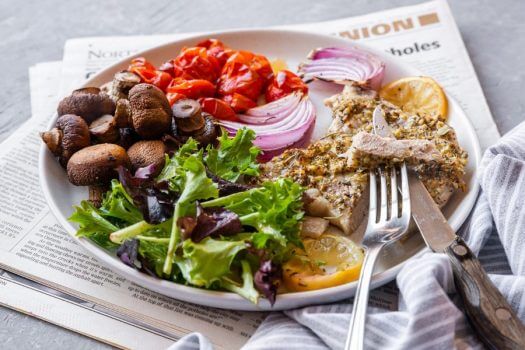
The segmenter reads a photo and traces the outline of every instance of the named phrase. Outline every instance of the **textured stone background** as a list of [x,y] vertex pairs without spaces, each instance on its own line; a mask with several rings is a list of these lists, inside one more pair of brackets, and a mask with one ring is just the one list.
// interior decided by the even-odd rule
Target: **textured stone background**
[[[324,1],[312,0],[230,0],[222,2],[215,0],[170,0],[142,1],[108,0],[102,2],[86,0],[65,1],[53,0],[38,1],[2,0],[0,4],[0,129],[0,141],[30,116],[28,67],[38,62],[61,59],[64,42],[69,38],[85,36],[148,34],[214,30],[236,27],[253,27],[321,21],[369,13],[374,11],[423,2],[412,0],[329,0]],[[449,0],[452,10],[467,47],[496,122],[501,132],[506,132],[523,120],[525,112],[525,20],[525,2],[521,0]],[[108,346],[66,330],[8,309],[0,308],[0,342],[2,349],[104,349]]]

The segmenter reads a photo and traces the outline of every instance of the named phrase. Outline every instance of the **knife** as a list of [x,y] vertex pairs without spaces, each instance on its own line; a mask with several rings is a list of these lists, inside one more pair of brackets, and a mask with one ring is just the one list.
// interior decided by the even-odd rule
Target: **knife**
[[[448,256],[452,266],[456,288],[460,293],[464,303],[467,316],[480,339],[491,349],[525,349],[525,327],[509,304],[492,282],[478,260],[461,237],[457,236],[417,175],[414,171],[409,171],[409,183],[411,202],[412,216],[427,246],[435,252],[444,253]],[[373,124],[375,134],[384,137],[395,138],[389,125],[385,119],[381,107],[376,107],[373,113]]]

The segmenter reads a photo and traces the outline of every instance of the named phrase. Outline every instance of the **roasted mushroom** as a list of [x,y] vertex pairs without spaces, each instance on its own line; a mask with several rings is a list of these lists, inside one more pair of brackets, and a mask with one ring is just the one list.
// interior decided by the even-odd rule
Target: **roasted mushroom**
[[172,107],[173,116],[178,129],[181,133],[189,135],[196,132],[201,130],[204,126],[205,122],[202,112],[201,107],[198,101],[190,99],[183,99],[174,103]]
[[174,135],[186,139],[191,136],[199,142],[201,146],[205,146],[209,144],[213,144],[216,140],[218,135],[218,128],[215,124],[211,115],[202,111],[200,105],[197,101],[189,99],[183,99],[176,102],[172,107],[174,119],[172,126],[172,131]]
[[41,137],[48,147],[51,152],[57,157],[61,165],[65,167],[68,161],[73,154],[79,150],[89,146],[90,144],[90,133],[88,125],[84,119],[76,115],[67,114],[57,118],[56,127],[49,131],[40,133]]
[[129,101],[126,99],[121,99],[116,102],[115,116],[114,114],[117,126],[120,128],[128,127],[132,126],[131,109]]
[[116,177],[117,173],[115,169],[119,166],[129,167],[130,161],[125,149],[118,145],[105,143],[107,144],[100,144],[84,148],[74,154],[69,160],[67,164],[67,174],[70,182],[75,185],[80,186],[103,186],[108,184],[110,180]]
[[130,89],[141,82],[141,78],[137,75],[131,72],[127,71],[122,71],[117,73],[116,73],[110,85],[109,90],[109,94],[114,101],[117,102],[121,99],[127,99]]
[[149,140],[147,141],[140,141],[131,146],[127,151],[132,167],[134,170],[154,164],[155,168],[154,175],[158,175],[164,166],[165,160],[165,154],[167,151],[165,144],[159,140]]
[[103,115],[92,122],[89,126],[89,130],[92,136],[100,143],[116,143],[119,139],[120,136],[115,117],[111,115]]
[[90,123],[103,115],[109,114],[113,115],[115,108],[115,104],[112,99],[98,88],[94,87],[88,87],[73,91],[71,95],[66,97],[60,101],[57,110],[58,115],[60,116],[68,114],[72,114],[77,115],[85,119],[87,123]]
[[98,185],[94,186],[89,186],[88,191],[88,201],[90,201],[96,208],[100,208],[102,204],[104,195],[108,190],[110,186],[106,185]]
[[140,136],[136,133],[134,129],[129,127],[125,127],[127,128],[120,128],[119,131],[119,138],[118,145],[126,149],[130,147],[135,143],[140,140]]
[[203,113],[204,121],[204,125],[202,129],[195,133],[192,137],[198,141],[202,147],[203,147],[209,144],[215,144],[217,141],[217,137],[220,136],[220,128],[215,123],[212,116],[206,113]]
[[132,114],[132,122],[135,130],[143,139],[152,139],[159,138],[165,133],[169,132],[171,124],[172,112],[170,105],[164,93],[154,85],[141,83],[133,87],[129,93],[129,98]]

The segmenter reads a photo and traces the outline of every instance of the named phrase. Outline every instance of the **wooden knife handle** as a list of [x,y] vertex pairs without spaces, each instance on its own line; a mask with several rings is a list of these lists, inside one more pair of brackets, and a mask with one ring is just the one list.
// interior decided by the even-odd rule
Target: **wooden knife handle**
[[525,349],[525,327],[509,304],[492,282],[478,260],[462,239],[458,237],[445,251],[452,264],[456,288],[462,296],[468,318],[481,340],[491,349]]

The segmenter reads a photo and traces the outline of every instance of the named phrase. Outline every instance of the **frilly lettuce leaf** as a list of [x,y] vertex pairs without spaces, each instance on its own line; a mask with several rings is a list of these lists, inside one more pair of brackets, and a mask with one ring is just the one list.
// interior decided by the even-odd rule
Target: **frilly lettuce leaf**
[[300,245],[300,241],[298,236],[299,224],[304,214],[302,209],[303,201],[302,203],[303,188],[299,185],[288,179],[280,178],[275,181],[267,182],[261,187],[200,203],[204,207],[224,207],[239,215],[242,224],[251,226],[257,229],[258,233],[254,234],[254,244],[256,244],[256,248],[263,248],[270,239],[285,247],[288,242]]
[[109,234],[119,229],[118,227],[101,215],[96,207],[88,201],[83,200],[80,204],[80,206],[74,206],[75,210],[68,220],[76,223],[80,226],[77,232],[77,236],[89,238],[101,246],[107,249],[114,248],[117,246],[109,240]]
[[194,156],[198,158],[202,159],[202,150],[198,151],[198,142],[192,138],[189,138],[186,143],[179,148],[173,155],[172,157],[166,156],[165,165],[163,169],[156,179],[158,182],[165,181],[169,181],[174,188],[171,188],[175,191],[181,192],[182,188],[179,183],[179,177],[183,176],[184,172],[182,169],[184,163],[190,156]]
[[214,198],[218,198],[218,190],[217,186],[211,179],[207,177],[205,168],[199,155],[190,155],[184,161],[181,167],[177,169],[177,176],[167,181],[174,182],[181,190],[180,195],[175,205],[173,222],[167,255],[163,272],[168,275],[170,275],[176,248],[181,240],[181,231],[178,220],[185,216],[194,216],[196,209],[196,201],[204,199]]
[[182,247],[182,257],[177,257],[175,261],[179,268],[185,280],[191,284],[196,286],[209,288],[215,283],[220,282],[222,278],[230,273],[231,265],[234,259],[238,253],[246,248],[246,243],[243,241],[223,241],[208,237],[197,244],[188,239],[183,242]]
[[225,289],[229,290],[238,294],[252,302],[252,303],[257,304],[260,295],[254,285],[254,280],[253,275],[250,264],[247,260],[242,260],[241,263],[242,272],[241,275],[242,281],[242,285],[236,282],[227,277],[223,277],[220,285]]
[[114,179],[111,183],[111,190],[106,193],[101,206],[99,209],[100,213],[105,217],[111,217],[119,219],[128,224],[133,224],[143,220],[143,217],[141,212],[134,204],[133,200],[119,181]]
[[216,148],[211,145],[207,146],[207,154],[204,159],[209,170],[214,174],[222,178],[232,182],[237,182],[243,175],[252,176],[259,176],[259,165],[256,160],[261,151],[258,147],[253,145],[253,141],[255,138],[255,131],[245,128],[241,128],[232,139],[229,137],[227,132],[224,129],[219,140],[219,146]]

